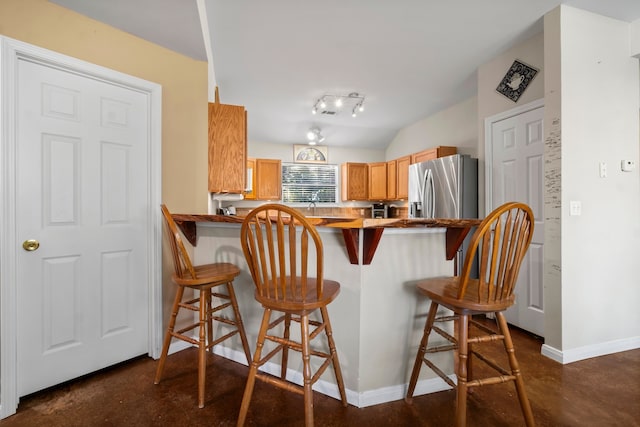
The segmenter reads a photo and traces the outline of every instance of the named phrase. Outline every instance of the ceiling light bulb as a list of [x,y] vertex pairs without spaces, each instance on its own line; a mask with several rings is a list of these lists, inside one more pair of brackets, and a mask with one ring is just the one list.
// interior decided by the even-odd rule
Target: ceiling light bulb
[[356,111],[354,110],[352,113],[352,117],[356,117],[357,115]]
[[343,103],[341,98],[337,97],[339,98],[336,98],[335,102],[335,106],[337,107],[341,107]]
[[362,112],[364,111],[364,107],[362,103],[361,102],[358,109],[361,113]]
[[312,110],[312,114],[316,115],[315,114],[317,113],[317,109],[315,106]]
[[326,108],[326,103],[324,99],[323,98],[320,102],[320,107],[322,108]]
[[311,141],[315,140],[316,136],[316,134],[311,130],[310,129],[307,133],[307,139]]
[[308,145],[313,145],[311,146],[316,145],[316,141],[310,141],[309,140]]

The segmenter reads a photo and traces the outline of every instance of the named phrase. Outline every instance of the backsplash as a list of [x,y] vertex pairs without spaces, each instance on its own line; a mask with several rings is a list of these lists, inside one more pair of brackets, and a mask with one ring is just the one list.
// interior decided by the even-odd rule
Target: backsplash
[[[371,207],[356,207],[352,208],[346,207],[317,207],[313,208],[301,207],[294,207],[307,216],[335,217],[358,218],[372,218]],[[389,210],[389,217],[405,218],[408,214],[408,208],[404,207],[391,207]],[[239,216],[245,216],[254,208],[246,207],[236,207],[236,214]]]

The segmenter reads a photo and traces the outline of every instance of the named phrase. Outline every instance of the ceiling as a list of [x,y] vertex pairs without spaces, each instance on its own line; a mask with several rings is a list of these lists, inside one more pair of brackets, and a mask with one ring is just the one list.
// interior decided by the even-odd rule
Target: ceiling
[[[561,3],[629,22],[640,19],[640,0],[463,0],[453,1],[429,0],[326,0],[319,2],[290,0],[49,0],[55,3],[190,57],[205,61],[210,53],[221,102],[245,106],[248,112],[249,140],[284,144],[305,143],[307,130],[313,126],[319,127],[325,137],[324,145],[358,148],[384,149],[402,128],[476,94],[476,69],[514,45],[542,31],[543,15]],[[346,95],[353,92],[365,97],[364,111],[354,118],[349,105],[336,115],[310,114],[315,101],[324,94]],[[210,37],[203,39],[203,27]]]

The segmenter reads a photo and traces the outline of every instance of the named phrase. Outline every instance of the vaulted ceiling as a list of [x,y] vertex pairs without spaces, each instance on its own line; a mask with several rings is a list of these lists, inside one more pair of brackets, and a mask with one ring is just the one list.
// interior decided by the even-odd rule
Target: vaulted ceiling
[[[250,140],[288,144],[303,143],[308,129],[314,126],[322,130],[326,146],[384,149],[401,128],[470,97],[476,93],[476,69],[502,52],[541,31],[543,15],[562,3],[628,22],[640,19],[640,0],[462,0],[452,1],[430,0],[325,0],[321,2],[292,0],[49,0],[87,16],[196,59],[211,62],[222,102],[247,106]],[[310,114],[314,103],[324,94],[346,95],[354,92],[364,97],[364,111],[354,118],[349,104],[336,114]]]

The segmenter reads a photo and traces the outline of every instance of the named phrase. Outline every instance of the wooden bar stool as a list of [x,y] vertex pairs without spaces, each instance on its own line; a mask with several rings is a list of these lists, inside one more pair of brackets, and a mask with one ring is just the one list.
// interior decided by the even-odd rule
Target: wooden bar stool
[[[245,422],[256,378],[285,389],[302,394],[304,398],[305,426],[313,426],[313,397],[312,386],[331,363],[333,367],[343,406],[347,406],[345,390],[327,309],[327,305],[336,298],[340,289],[340,283],[323,278],[323,245],[317,230],[298,211],[282,205],[268,204],[252,210],[244,220],[241,230],[241,244],[256,288],[254,297],[263,307],[264,311],[253,360],[251,364],[237,425],[242,426]],[[286,380],[288,353],[290,349],[302,353],[303,371],[303,387]],[[258,372],[258,368],[282,352],[280,377]],[[310,342],[323,332],[326,336],[329,352],[312,348]],[[298,343],[290,337],[290,321],[299,322],[301,330],[301,339]],[[310,362],[312,356],[325,360],[313,375]],[[262,357],[265,340],[274,343],[272,350]],[[282,324],[282,336],[271,335],[270,330]],[[321,321],[311,320],[310,316],[316,310],[320,311]],[[270,321],[273,310],[282,314],[277,319]],[[311,270],[315,260],[315,276]]]
[[[415,361],[405,400],[411,402],[421,367],[423,362],[456,391],[456,426],[466,426],[467,391],[472,387],[515,381],[516,390],[525,421],[528,426],[534,426],[533,416],[507,324],[503,311],[514,304],[515,298],[513,293],[521,264],[533,236],[534,218],[531,210],[526,204],[509,202],[496,209],[484,219],[472,237],[460,276],[428,279],[419,282],[416,289],[432,300],[422,338]],[[442,351],[457,351],[458,357],[455,370],[457,385],[425,355]],[[503,342],[510,369],[506,369],[480,352],[477,348],[480,344],[499,340]],[[500,374],[487,378],[472,378],[472,359],[473,355]],[[472,315],[495,313],[499,333],[472,319]],[[428,346],[430,332],[435,332],[450,342],[450,345]],[[435,323],[453,321],[457,323],[456,336],[452,336]],[[477,253],[479,257],[479,279],[473,279],[469,277],[473,259]],[[438,306],[443,306],[452,311],[454,315],[437,317]],[[474,327],[478,334],[469,335],[470,326]]]
[[[204,407],[204,399],[206,364],[206,350],[212,350],[214,346],[239,333],[248,364],[251,359],[250,351],[233,286],[233,279],[241,272],[236,265],[229,263],[215,263],[197,266],[193,265],[187,252],[177,227],[167,207],[163,204],[161,208],[167,226],[175,271],[171,278],[177,287],[171,315],[155,377],[155,385],[160,382],[172,337],[192,344],[198,347],[198,404],[200,408]],[[177,316],[181,308],[199,313],[198,322],[193,323],[178,330],[174,330]],[[214,340],[213,333],[213,320],[232,326],[232,331]],[[199,297],[182,302],[185,288],[189,288],[199,292]],[[233,319],[221,316],[216,313],[230,307],[233,312]],[[225,287],[227,291],[226,295],[213,290],[218,287]],[[193,334],[186,334],[197,328],[199,333],[198,339],[193,338]],[[218,306],[212,306],[213,297],[223,301]]]

